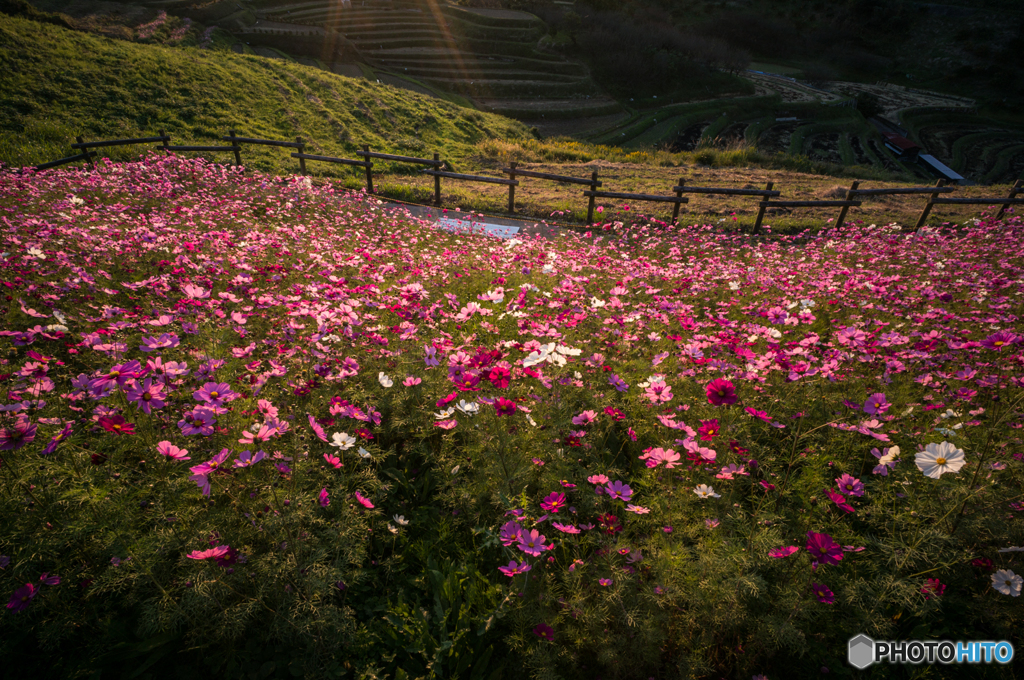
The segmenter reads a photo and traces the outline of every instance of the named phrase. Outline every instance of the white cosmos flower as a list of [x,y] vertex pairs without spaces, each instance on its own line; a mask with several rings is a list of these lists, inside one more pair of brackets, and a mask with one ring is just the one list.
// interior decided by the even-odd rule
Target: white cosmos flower
[[356,438],[343,432],[332,434],[332,442],[329,444],[342,450],[347,450],[356,444]]
[[449,407],[449,408],[434,414],[435,419],[440,420],[444,420],[448,418],[453,415],[455,411],[455,407]]
[[358,450],[358,454],[364,459],[369,459],[371,456],[370,452],[368,451],[364,448],[360,447]]
[[739,283],[735,281],[731,281],[730,283],[729,281],[729,288],[734,291],[739,289],[740,288],[740,284]]
[[1003,569],[998,571],[991,576],[994,589],[1005,595],[1016,597],[1020,596],[1024,582],[1024,578],[1007,569]]
[[720,494],[715,493],[713,488],[705,484],[701,484],[694,489],[694,493],[698,495],[701,498],[709,498],[707,497],[719,498]]
[[383,373],[384,372],[379,372],[378,376],[378,380],[381,385],[385,388],[389,388],[394,384],[391,378]]
[[593,309],[598,309],[606,305],[606,302],[599,299],[596,296],[591,298],[590,304]]
[[1018,547],[1014,546],[1014,547],[1003,548],[998,550],[999,553],[1022,552],[1024,552],[1024,547]]
[[937,444],[926,445],[925,450],[917,453],[915,459],[916,464],[925,476],[936,479],[946,472],[958,472],[965,464],[965,456],[963,450],[956,448],[951,442],[944,442]]
[[407,526],[410,522],[404,518],[404,515],[399,515],[397,514],[392,517],[396,523],[401,526]]
[[900,447],[896,446],[885,449],[885,453],[878,459],[879,465],[895,462],[900,452]]
[[455,407],[460,411],[468,415],[474,415],[479,413],[480,407],[476,402],[466,402],[465,400],[461,400]]

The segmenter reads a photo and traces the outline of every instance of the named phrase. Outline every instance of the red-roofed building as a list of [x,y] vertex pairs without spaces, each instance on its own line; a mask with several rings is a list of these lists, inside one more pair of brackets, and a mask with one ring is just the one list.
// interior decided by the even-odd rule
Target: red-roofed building
[[885,139],[885,145],[901,159],[916,160],[922,149],[907,138],[893,132],[883,132],[882,135]]

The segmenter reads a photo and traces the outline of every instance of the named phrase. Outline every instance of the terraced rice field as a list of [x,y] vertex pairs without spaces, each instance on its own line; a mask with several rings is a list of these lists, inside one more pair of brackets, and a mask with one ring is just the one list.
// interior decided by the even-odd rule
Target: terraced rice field
[[537,43],[547,30],[539,18],[525,12],[425,5],[369,3],[346,7],[323,0],[279,6],[263,10],[265,19],[339,31],[357,48],[361,59],[378,72],[409,79],[472,99],[482,109],[524,119],[535,119],[599,116],[619,111],[619,104],[599,92],[584,65],[540,49]]

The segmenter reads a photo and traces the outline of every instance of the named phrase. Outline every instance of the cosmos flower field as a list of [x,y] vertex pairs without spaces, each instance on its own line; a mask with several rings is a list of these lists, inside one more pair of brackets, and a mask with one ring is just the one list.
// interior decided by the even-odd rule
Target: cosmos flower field
[[[1024,384],[1024,223],[1012,216],[906,233],[897,225],[852,225],[790,237],[757,238],[702,225],[672,227],[611,206],[591,232],[509,240],[441,231],[371,197],[300,179],[244,174],[202,161],[154,156],[89,172],[0,173],[0,395],[0,592],[0,658],[27,677],[174,677],[519,678],[805,677],[854,671],[846,663],[846,641],[859,633],[892,639],[1021,640]],[[974,677],[1004,677],[1005,667],[975,666]],[[910,667],[877,667],[880,677],[909,677]],[[935,666],[936,678],[964,670]]]

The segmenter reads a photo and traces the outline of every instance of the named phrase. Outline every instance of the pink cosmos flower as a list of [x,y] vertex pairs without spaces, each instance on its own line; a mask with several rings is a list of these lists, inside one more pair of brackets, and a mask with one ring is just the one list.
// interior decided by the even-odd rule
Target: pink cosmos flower
[[827,534],[821,534],[809,531],[807,535],[808,540],[806,548],[814,561],[819,564],[826,565],[837,564],[842,560],[843,552],[841,547]]
[[326,443],[328,441],[323,427],[319,425],[313,415],[307,414],[310,427],[317,438]]
[[329,495],[326,488],[322,488],[318,496],[318,501],[321,507],[328,507],[330,503]]
[[450,430],[458,425],[457,419],[447,419],[443,420],[434,422],[434,426],[438,427],[445,430]]
[[592,410],[586,410],[577,415],[572,418],[572,423],[575,425],[580,426],[589,424],[596,419],[596,412]]
[[706,393],[709,403],[715,406],[728,405],[734,404],[737,400],[734,384],[729,381],[720,378],[713,381],[706,386]]
[[219,545],[206,550],[201,551],[197,550],[187,555],[188,558],[198,560],[212,559],[217,560],[226,556],[231,550],[230,546],[226,545]]
[[504,366],[496,366],[491,368],[487,375],[487,379],[491,382],[494,387],[499,389],[503,389],[508,387],[510,383],[511,374],[508,368]]
[[599,579],[599,584],[604,587],[607,587],[613,584],[613,580],[612,579],[602,578],[603,579]]
[[499,567],[499,571],[509,577],[513,577],[519,574],[530,571],[533,568],[528,564],[526,562],[518,563],[513,560],[509,562],[508,566]]
[[650,512],[649,508],[632,504],[628,504],[625,511],[632,512],[638,515],[648,514]]
[[577,534],[581,533],[580,529],[573,525],[564,524],[557,522],[552,522],[552,526],[556,529],[564,533],[571,534]]
[[214,416],[212,409],[205,407],[197,406],[190,412],[185,414],[184,418],[177,423],[183,434],[187,436],[195,435],[208,436],[214,433],[214,429],[213,425],[217,422]]
[[354,495],[356,499],[364,508],[369,509],[374,509],[374,504],[367,498],[363,496],[360,492],[356,491]]
[[799,551],[799,548],[795,546],[786,546],[770,550],[768,555],[773,558],[784,558],[792,555]]
[[336,469],[340,469],[343,465],[341,459],[333,455],[329,454],[324,454],[323,456],[325,460],[328,464],[332,466]]
[[593,475],[587,478],[588,482],[595,485],[601,485],[605,484],[609,482],[609,478],[605,475],[601,474],[596,474],[598,475]]
[[946,585],[941,583],[938,578],[927,578],[925,585],[921,588],[920,592],[925,595],[925,599],[931,599],[932,596],[939,597],[943,595],[946,589]]
[[210,476],[220,470],[222,465],[230,455],[229,449],[223,449],[220,453],[208,461],[197,466],[191,467],[190,470],[193,474],[190,479],[197,483],[204,496],[209,496],[211,491],[210,480]]
[[413,376],[409,376],[403,381],[403,385],[407,387],[411,387],[419,384],[423,381],[419,377]]
[[181,449],[170,442],[165,440],[158,443],[157,446],[157,453],[164,456],[169,460],[180,461],[190,460],[187,449]]

